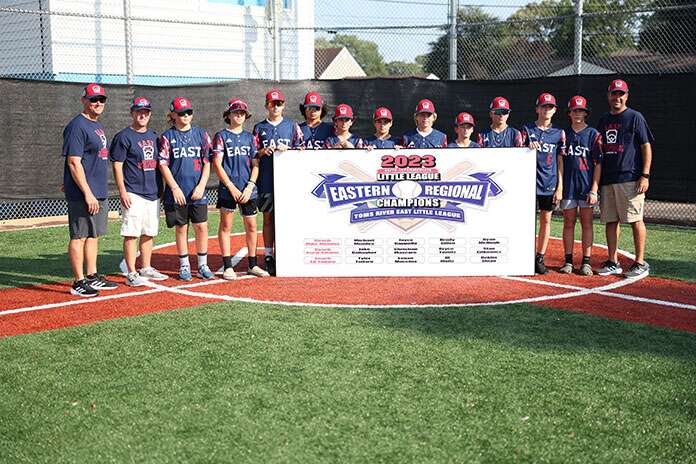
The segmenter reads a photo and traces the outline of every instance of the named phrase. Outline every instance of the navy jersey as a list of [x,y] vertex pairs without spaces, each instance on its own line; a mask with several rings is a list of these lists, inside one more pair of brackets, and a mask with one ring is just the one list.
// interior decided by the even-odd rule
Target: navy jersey
[[157,168],[157,135],[150,129],[142,133],[135,131],[130,126],[117,133],[111,143],[109,157],[112,162],[122,162],[125,187],[127,191],[149,200],[156,200],[158,196],[158,178],[159,172]]
[[[257,154],[256,146],[253,135],[249,132],[244,130],[239,133],[235,133],[227,129],[217,132],[213,139],[212,157],[222,158],[222,166],[231,181],[239,191],[243,191],[250,179],[251,173],[251,163]],[[227,200],[233,200],[233,199],[228,189],[220,183],[218,186],[218,197]],[[250,198],[256,198],[257,194],[255,187]]]
[[[351,134],[347,141],[351,143],[355,147],[353,148],[359,149],[364,148],[365,145],[363,139],[355,134]],[[334,145],[340,141],[339,136],[333,135],[327,138],[324,143],[325,144],[324,148],[328,149],[332,149]]]
[[635,181],[640,177],[643,167],[641,145],[654,142],[654,138],[643,115],[636,111],[628,108],[618,115],[607,113],[602,116],[597,128],[603,138],[603,156],[601,181],[602,185]]
[[324,147],[324,141],[330,136],[334,135],[334,129],[332,125],[321,121],[316,127],[312,128],[305,121],[299,125],[303,137],[305,149],[320,149]]
[[564,152],[566,142],[565,133],[562,129],[553,127],[546,129],[540,129],[534,121],[524,126],[521,132],[524,146],[528,146],[532,142],[539,142],[540,148],[536,150],[536,161],[537,173],[536,177],[537,195],[549,196],[553,194],[558,184],[558,169],[557,156],[562,156]]
[[566,147],[563,159],[563,199],[585,200],[591,188],[595,166],[602,163],[602,137],[596,129],[587,127],[577,133],[571,128],[565,129],[566,139]]
[[490,128],[483,130],[478,136],[477,143],[483,148],[500,148],[523,147],[523,142],[521,132],[514,128],[509,126],[499,133]]
[[377,149],[390,149],[400,144],[400,140],[397,137],[391,136],[383,140],[378,138],[378,137],[374,135],[364,140],[364,146],[370,146]]
[[[195,201],[191,201],[191,195],[202,176],[203,165],[209,162],[209,158],[211,147],[211,139],[207,132],[200,128],[193,126],[190,130],[182,132],[173,127],[164,132],[158,140],[159,150],[159,164],[168,167],[187,200],[187,204],[208,204],[207,195]],[[171,190],[168,185],[165,187],[163,201],[166,206],[176,204]]]
[[414,148],[418,149],[425,148],[443,148],[447,147],[447,135],[435,129],[432,130],[428,135],[424,136],[419,133],[417,129],[412,129],[402,135],[400,145],[405,148]]
[[108,197],[108,143],[103,125],[96,121],[91,121],[81,114],[73,118],[63,131],[63,141],[62,156],[65,157],[63,182],[65,196],[68,201],[80,201],[85,199],[84,194],[72,177],[68,164],[68,156],[80,157],[86,180],[93,195],[98,199],[104,199]]
[[[297,123],[291,120],[283,118],[279,123],[272,123],[267,120],[263,120],[254,126],[253,133],[257,149],[271,147],[275,148],[280,144],[284,144],[291,148],[301,148],[304,144],[302,132]],[[261,156],[259,165],[258,192],[264,194],[273,192],[273,156]]]
[[481,148],[481,147],[477,142],[471,141],[468,147],[460,147],[457,143],[456,141],[455,141],[448,144],[448,148]]

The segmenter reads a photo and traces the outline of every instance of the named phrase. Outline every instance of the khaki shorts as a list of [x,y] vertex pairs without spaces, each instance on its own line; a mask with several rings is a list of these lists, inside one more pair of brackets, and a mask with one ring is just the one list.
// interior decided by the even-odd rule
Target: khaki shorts
[[122,211],[122,225],[120,235],[126,237],[139,237],[142,235],[153,237],[157,236],[159,225],[159,200],[148,200],[136,194],[128,192],[131,203],[131,208]]
[[645,200],[645,193],[638,194],[636,191],[637,185],[637,180],[632,182],[620,183],[601,186],[600,203],[600,219],[603,224],[615,222],[632,223],[643,220],[643,216]]

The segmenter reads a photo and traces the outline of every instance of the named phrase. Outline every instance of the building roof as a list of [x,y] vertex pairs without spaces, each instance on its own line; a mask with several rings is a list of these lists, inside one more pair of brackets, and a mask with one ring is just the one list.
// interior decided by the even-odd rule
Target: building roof
[[336,57],[341,51],[343,47],[335,47],[331,48],[315,48],[314,54],[315,72],[315,77],[317,78],[323,74]]

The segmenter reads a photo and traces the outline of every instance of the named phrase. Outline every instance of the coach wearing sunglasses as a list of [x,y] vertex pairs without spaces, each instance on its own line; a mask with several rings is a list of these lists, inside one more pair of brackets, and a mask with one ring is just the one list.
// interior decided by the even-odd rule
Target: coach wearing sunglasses
[[98,84],[89,84],[84,89],[81,100],[84,110],[69,122],[63,133],[63,145],[62,154],[65,158],[64,171],[64,191],[68,206],[69,231],[70,235],[68,254],[74,278],[70,294],[83,297],[97,296],[100,290],[111,290],[116,288],[117,284],[107,280],[97,272],[98,237],[106,234],[108,207],[108,183],[109,153],[107,139],[104,128],[99,120],[105,108],[107,98],[103,87]]

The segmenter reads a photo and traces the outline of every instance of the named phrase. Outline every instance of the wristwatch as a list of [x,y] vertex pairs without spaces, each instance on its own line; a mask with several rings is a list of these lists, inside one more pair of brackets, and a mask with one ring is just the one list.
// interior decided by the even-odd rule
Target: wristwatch
[[646,179],[649,179],[650,178],[650,174],[648,173],[643,173],[639,176]]

